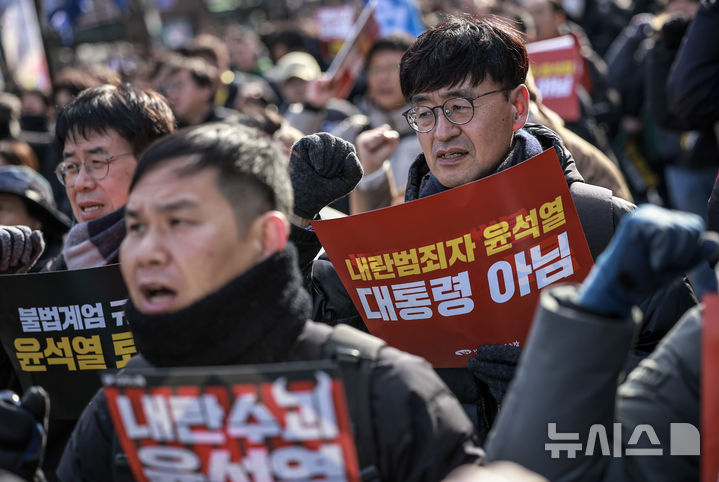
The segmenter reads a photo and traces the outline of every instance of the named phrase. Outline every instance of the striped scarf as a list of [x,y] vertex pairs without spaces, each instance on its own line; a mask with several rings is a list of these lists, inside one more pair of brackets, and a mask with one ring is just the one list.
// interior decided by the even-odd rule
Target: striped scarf
[[101,218],[83,223],[75,224],[69,232],[64,246],[63,253],[68,269],[82,269],[102,266],[117,262],[120,244],[125,234],[124,207]]

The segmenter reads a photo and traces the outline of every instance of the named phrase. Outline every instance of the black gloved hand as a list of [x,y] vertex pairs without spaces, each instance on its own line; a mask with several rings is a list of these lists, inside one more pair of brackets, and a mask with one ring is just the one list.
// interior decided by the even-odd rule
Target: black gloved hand
[[323,132],[303,137],[293,145],[290,158],[290,174],[294,195],[294,212],[297,216],[307,219],[313,219],[320,210],[333,201],[342,197],[352,191],[363,175],[363,170],[352,144],[328,133]]
[[468,361],[467,369],[473,374],[473,376],[487,385],[498,406],[500,405],[511,381],[514,375],[519,357],[521,353],[521,349],[513,345],[484,345],[478,347],[477,354]]
[[15,393],[8,390],[0,392],[0,468],[14,473],[27,480],[33,480],[38,469],[41,465],[44,454],[49,412],[49,397],[47,393],[42,387],[34,386],[29,389],[21,400]]
[[25,273],[31,268],[43,252],[45,247],[45,243],[42,233],[37,230],[32,230],[26,226],[18,225],[16,226],[0,226],[0,274],[4,274]]

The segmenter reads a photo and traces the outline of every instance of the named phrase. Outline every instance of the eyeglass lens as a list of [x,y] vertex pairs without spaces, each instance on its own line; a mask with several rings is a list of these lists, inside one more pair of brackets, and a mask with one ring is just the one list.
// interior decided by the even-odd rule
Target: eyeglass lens
[[[87,174],[94,179],[99,180],[103,178],[108,174],[109,162],[102,160],[91,160],[84,163]],[[68,186],[73,186],[78,176],[83,164],[76,162],[72,162],[65,165],[60,169],[60,173],[63,183]]]
[[[446,118],[451,122],[455,124],[465,124],[469,122],[473,115],[473,106],[471,102],[464,98],[454,98],[449,100],[443,104],[442,111]],[[417,106],[410,112],[409,119],[416,129],[420,131],[426,131],[430,130],[434,127],[436,120],[436,114],[432,108],[425,106]]]

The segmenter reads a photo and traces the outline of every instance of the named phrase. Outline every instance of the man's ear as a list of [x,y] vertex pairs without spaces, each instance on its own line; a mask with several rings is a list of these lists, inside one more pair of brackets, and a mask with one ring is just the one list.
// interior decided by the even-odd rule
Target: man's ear
[[513,107],[513,111],[512,128],[513,132],[522,128],[526,123],[529,113],[529,95],[528,90],[525,84],[520,84],[511,91],[510,92],[510,101]]
[[250,227],[250,233],[253,234],[258,242],[260,259],[263,260],[284,249],[287,243],[289,235],[289,223],[285,216],[279,211],[267,211],[253,221]]

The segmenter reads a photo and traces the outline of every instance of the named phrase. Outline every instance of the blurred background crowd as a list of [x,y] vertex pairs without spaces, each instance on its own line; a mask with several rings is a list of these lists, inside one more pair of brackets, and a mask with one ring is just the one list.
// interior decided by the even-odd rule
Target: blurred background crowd
[[54,145],[53,125],[57,111],[82,90],[96,85],[126,83],[157,90],[167,98],[181,127],[216,120],[233,120],[258,125],[289,147],[302,135],[325,130],[356,144],[366,174],[357,190],[371,193],[379,172],[391,173],[392,199],[342,199],[333,206],[344,212],[358,212],[402,201],[407,169],[421,149],[401,114],[407,107],[400,89],[398,64],[402,54],[416,36],[447,13],[494,13],[505,17],[526,34],[527,43],[568,36],[573,39],[581,57],[574,94],[579,102],[579,116],[564,119],[543,104],[541,89],[531,86],[533,105],[531,121],[550,126],[562,135],[587,182],[602,185],[628,200],[653,203],[704,215],[719,161],[719,151],[715,127],[674,117],[668,107],[664,84],[686,28],[698,8],[699,0],[380,0],[373,14],[378,28],[363,52],[358,77],[347,95],[338,95],[338,86],[327,73],[365,4],[360,0],[201,0],[3,0],[0,4],[0,30],[2,37],[2,92],[0,96],[0,163],[22,164],[38,171],[50,182],[58,208],[71,217],[65,192],[53,173],[60,157]]

